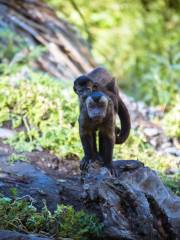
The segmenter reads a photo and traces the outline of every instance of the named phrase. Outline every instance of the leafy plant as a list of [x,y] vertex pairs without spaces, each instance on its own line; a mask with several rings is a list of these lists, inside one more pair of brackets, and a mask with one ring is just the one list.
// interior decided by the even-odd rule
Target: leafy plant
[[39,213],[32,203],[24,200],[13,199],[5,197],[0,197],[0,229],[22,231],[36,233],[53,236],[57,238],[62,237],[72,238],[76,240],[80,239],[85,240],[91,239],[95,239],[102,234],[103,226],[104,225],[100,224],[96,217],[88,214],[83,211],[76,212],[71,206],[58,205],[56,211],[53,213],[50,212],[45,204],[43,209]]
[[8,75],[17,73],[22,67],[26,64],[30,65],[32,61],[36,59],[46,51],[46,48],[42,46],[37,46],[29,45],[29,43],[23,38],[18,35],[17,34],[12,28],[8,26],[5,26],[0,29],[0,74]]
[[173,106],[171,110],[165,114],[165,115],[161,122],[162,122],[162,125],[166,132],[170,137],[177,137],[175,138],[180,139],[180,104],[179,106],[180,99],[179,95],[177,95],[172,103]]
[[173,1],[159,0],[153,1],[142,1],[136,0],[132,1],[112,0],[108,0],[106,5],[104,2],[96,0],[92,1],[80,0],[73,1],[51,0],[46,3],[51,4],[56,9],[58,14],[66,19],[77,27],[90,43],[95,57],[96,61],[108,67],[119,80],[119,84],[126,89],[127,92],[135,97],[142,100],[151,105],[164,104],[171,104],[171,102],[178,93],[179,89],[180,67],[180,46],[179,42],[180,36],[179,26],[180,22],[179,13],[179,1]]
[[21,154],[12,153],[9,158],[9,163],[13,163],[17,161],[27,161],[27,159],[25,155]]
[[9,76],[1,80],[0,85],[0,123],[1,125],[8,121],[11,125],[11,127],[18,130],[15,136],[6,141],[13,146],[19,152],[47,149],[51,152],[62,157],[69,155],[73,156],[75,152],[80,153],[81,151],[78,133],[77,119],[78,115],[78,107],[77,100],[73,92],[71,84],[56,81],[44,74],[36,73],[29,71],[29,78],[25,80],[22,74],[13,77]]

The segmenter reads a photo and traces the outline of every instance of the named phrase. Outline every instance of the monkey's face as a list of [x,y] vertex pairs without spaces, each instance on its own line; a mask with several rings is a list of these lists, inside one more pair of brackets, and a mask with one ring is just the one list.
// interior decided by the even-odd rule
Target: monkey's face
[[99,91],[93,91],[86,99],[85,103],[86,103],[87,112],[90,119],[95,122],[100,123],[103,121],[107,114],[107,112],[109,100],[108,96],[103,93]]
[[84,75],[81,76],[74,81],[74,90],[79,97],[79,98],[83,100],[84,99],[92,92],[93,88],[93,82],[88,78]]

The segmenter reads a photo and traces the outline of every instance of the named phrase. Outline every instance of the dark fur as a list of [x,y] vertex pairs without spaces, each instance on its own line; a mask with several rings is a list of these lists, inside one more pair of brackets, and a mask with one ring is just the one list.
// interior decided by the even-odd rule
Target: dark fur
[[80,106],[83,101],[83,100],[91,91],[96,90],[101,91],[105,93],[112,99],[114,106],[115,113],[118,114],[121,124],[121,131],[117,126],[116,129],[115,128],[116,132],[115,131],[116,137],[116,144],[121,144],[126,141],[129,135],[131,126],[129,113],[125,105],[119,95],[119,90],[117,86],[116,85],[115,80],[107,70],[101,67],[97,67],[89,73],[85,75],[83,75],[76,79],[74,83],[74,89],[77,94],[78,94],[80,102]]
[[[95,69],[86,75],[83,75],[76,79],[74,83],[74,90],[79,97],[80,105],[80,114],[79,121],[80,135],[85,155],[81,163],[81,169],[85,169],[90,160],[96,159],[100,157],[103,161],[104,165],[111,169],[111,172],[115,172],[112,166],[112,157],[114,145],[116,143],[120,144],[126,140],[129,135],[130,129],[131,128],[130,121],[130,117],[127,109],[125,105],[121,99],[119,95],[119,91],[114,79],[104,68],[99,67]],[[94,123],[88,116],[86,105],[86,98],[91,95],[94,97],[93,92],[98,91],[103,93],[109,98],[108,103],[108,109],[106,117],[100,124]],[[121,130],[115,126],[115,118],[117,113],[119,117],[121,122]],[[99,129],[99,155],[98,153],[96,143],[96,133]]]
[[[112,165],[112,160],[113,150],[115,142],[115,116],[114,105],[112,99],[105,94],[99,91],[94,91],[87,96],[91,97],[95,103],[93,109],[97,110],[99,106],[98,100],[95,99],[98,94],[105,97],[107,100],[107,106],[101,107],[106,114],[104,115],[100,114],[98,123],[94,118],[90,118],[88,112],[87,101],[85,100],[82,102],[79,120],[79,128],[80,136],[84,151],[84,157],[81,163],[81,169],[85,170],[90,161],[99,160],[103,160],[103,164],[111,170],[111,173],[116,175],[115,171]],[[96,139],[97,131],[99,135],[99,154],[97,148]]]

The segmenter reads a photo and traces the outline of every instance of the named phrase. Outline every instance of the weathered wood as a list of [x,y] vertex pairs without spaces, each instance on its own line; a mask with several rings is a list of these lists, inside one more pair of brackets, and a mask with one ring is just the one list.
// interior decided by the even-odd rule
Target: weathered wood
[[68,79],[72,79],[76,78],[80,74],[88,71],[96,65],[91,55],[86,43],[80,37],[73,27],[64,20],[57,17],[54,11],[40,0],[35,0],[31,1],[27,0],[0,0],[0,28],[7,26],[11,29],[17,32],[23,38],[28,38],[30,43],[33,45],[41,45],[47,47],[47,54],[40,58],[38,62],[39,67],[53,75],[59,78]]
[[143,166],[143,164],[137,161],[116,161],[114,164],[118,170],[119,174],[119,178],[113,178],[106,168],[102,168],[96,164],[91,165],[87,174],[84,178],[83,189],[83,193],[80,189],[75,191],[80,184],[75,179],[72,181],[70,180],[66,183],[62,183],[63,190],[62,195],[65,201],[71,197],[76,204],[78,201],[80,206],[90,212],[94,212],[102,221],[104,225],[104,235],[103,239],[110,239],[114,240],[119,239],[135,240],[142,239],[152,240],[156,239],[161,240],[178,239],[180,232],[180,198],[171,194],[163,184],[155,172],[148,168]]
[[15,231],[12,231],[0,230],[0,240],[52,240],[52,238],[41,237],[39,236],[28,234],[19,233]]
[[53,176],[47,176],[46,173],[36,169],[28,163],[17,162],[13,165],[8,165],[7,158],[6,156],[0,157],[0,166],[1,170],[0,179],[0,191],[7,196],[10,194],[9,188],[16,187],[19,198],[29,195],[34,199],[37,207],[41,207],[42,199],[46,199],[47,204],[50,209],[54,210],[57,204],[73,205],[78,210],[83,209],[91,214],[96,214],[104,225],[104,232],[100,239],[109,240],[123,239],[130,240],[162,240],[179,239],[180,233],[180,198],[172,194],[163,184],[155,172],[148,168],[138,161],[123,160],[113,162],[119,174],[117,178],[112,177],[107,169],[100,166],[96,163],[91,164],[87,173],[83,178],[78,175],[70,178],[68,177],[55,179]]

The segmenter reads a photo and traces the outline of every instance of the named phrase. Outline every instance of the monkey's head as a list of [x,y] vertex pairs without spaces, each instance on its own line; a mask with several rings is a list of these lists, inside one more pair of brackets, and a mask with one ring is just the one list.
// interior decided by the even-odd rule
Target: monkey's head
[[110,100],[108,96],[102,92],[98,91],[94,91],[86,98],[85,102],[88,115],[91,120],[95,122],[100,123],[103,121],[107,114],[108,109],[108,105]]
[[81,99],[85,99],[91,92],[97,88],[97,84],[94,84],[92,80],[85,75],[83,75],[79,77],[74,81],[74,85],[73,88],[75,92],[79,97]]

